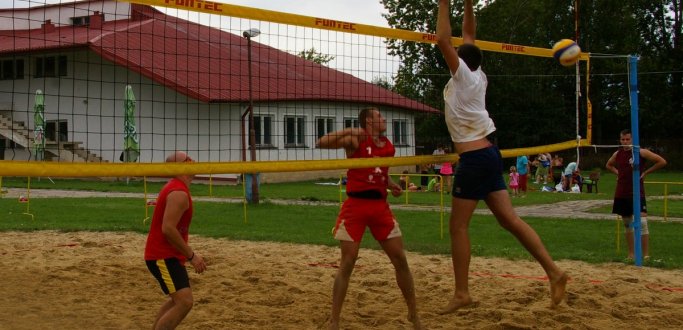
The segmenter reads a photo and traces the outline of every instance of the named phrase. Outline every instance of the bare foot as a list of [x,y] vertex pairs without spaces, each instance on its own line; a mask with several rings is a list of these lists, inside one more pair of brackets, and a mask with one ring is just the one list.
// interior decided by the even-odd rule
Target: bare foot
[[439,311],[439,314],[447,314],[452,313],[461,308],[471,305],[473,302],[469,294],[456,294],[449,303],[443,310]]
[[561,303],[562,300],[564,299],[566,286],[568,278],[568,276],[566,273],[562,273],[559,277],[550,280],[551,297],[552,305],[550,306],[554,307]]

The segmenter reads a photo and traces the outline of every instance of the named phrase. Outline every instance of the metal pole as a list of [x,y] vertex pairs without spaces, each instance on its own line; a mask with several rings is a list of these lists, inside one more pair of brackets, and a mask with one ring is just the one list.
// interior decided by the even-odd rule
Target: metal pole
[[631,127],[633,150],[633,170],[632,174],[633,178],[633,217],[635,264],[637,266],[642,266],[641,224],[641,215],[640,211],[641,205],[640,201],[641,197],[640,190],[640,156],[639,117],[637,69],[638,56],[633,55],[629,57],[629,82],[631,113]]
[[[249,134],[250,156],[250,161],[256,161],[255,136],[255,129],[253,111],[253,89],[252,66],[252,60],[251,37],[247,36],[248,48],[248,57],[249,101]],[[252,173],[252,180],[251,184],[252,192],[252,198],[251,202],[258,205],[259,201],[258,182],[257,173]]]

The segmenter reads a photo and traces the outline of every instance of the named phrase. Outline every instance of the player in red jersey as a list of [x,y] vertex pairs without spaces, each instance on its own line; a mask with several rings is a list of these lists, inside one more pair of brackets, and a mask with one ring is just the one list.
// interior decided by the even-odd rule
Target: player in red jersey
[[[364,232],[367,226],[373,236],[380,244],[395,268],[397,281],[408,307],[408,318],[416,328],[421,328],[417,308],[413,280],[403,247],[402,234],[386,200],[388,188],[395,197],[402,193],[401,187],[392,181],[388,174],[388,167],[375,167],[372,168],[349,169],[347,173],[347,199],[344,203],[338,217],[334,231],[334,238],[340,241],[341,255],[341,262],[334,282],[332,308],[329,329],[338,329],[342,305],[348,288],[350,277],[357,259],[361,241]],[[395,152],[394,146],[383,134],[386,130],[386,121],[377,108],[365,108],[359,114],[360,128],[349,128],[327,134],[318,140],[317,147],[331,149],[344,148],[348,158],[393,157]]]
[[[188,244],[189,229],[192,218],[193,209],[189,186],[194,176],[190,175],[181,175],[173,178],[164,186],[158,196],[146,244],[144,257],[148,268],[158,281],[164,293],[169,295],[169,299],[164,303],[157,314],[154,324],[152,329],[175,329],[191,310],[193,303],[193,298],[188,275],[184,265],[186,261],[190,262],[198,274],[206,271],[206,265],[202,257],[193,250]],[[185,152],[175,152],[167,157],[166,162],[191,162],[193,161]]]

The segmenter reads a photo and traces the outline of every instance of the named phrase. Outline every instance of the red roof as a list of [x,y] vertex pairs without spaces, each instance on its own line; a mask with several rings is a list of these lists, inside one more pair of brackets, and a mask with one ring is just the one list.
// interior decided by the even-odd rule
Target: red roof
[[[100,29],[82,26],[65,26],[49,29],[0,31],[0,54],[27,53],[61,49],[86,47],[110,61],[127,68],[181,93],[204,102],[220,103],[225,102],[245,102],[249,100],[248,81],[248,54],[247,39],[231,33],[163,14],[149,6],[132,4],[130,20],[104,21]],[[428,112],[439,112],[436,109],[345,73],[326,67],[252,40],[253,97],[255,102],[290,101],[337,101],[389,106]]]

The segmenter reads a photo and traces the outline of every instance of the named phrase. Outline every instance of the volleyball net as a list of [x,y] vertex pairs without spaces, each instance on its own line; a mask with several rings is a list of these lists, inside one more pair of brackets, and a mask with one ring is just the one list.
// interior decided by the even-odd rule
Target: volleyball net
[[[75,2],[29,9],[16,8],[0,10],[1,26],[12,27],[0,33],[0,78],[0,154],[0,176],[112,177],[317,171],[380,166],[408,166],[457,160],[457,155],[431,156],[434,146],[451,143],[443,123],[441,91],[449,77],[446,70],[417,70],[402,61],[399,50],[419,47],[436,52],[434,34],[279,12],[201,0],[132,0]],[[561,151],[591,144],[591,108],[589,98],[589,54],[581,53],[581,71],[559,66],[550,49],[477,40],[477,44],[485,53],[484,65],[489,79],[488,107],[496,123],[504,157]],[[315,148],[316,139],[330,132],[349,127],[358,127],[358,112],[365,107],[379,107],[387,121],[387,135],[397,148],[395,158],[345,159],[344,151]],[[539,135],[534,147],[514,148],[514,134],[535,134],[518,128],[535,121],[540,125],[572,126],[571,132],[550,137]],[[188,152],[197,163],[164,164],[165,155],[176,150]],[[538,109],[532,117],[517,117],[519,107]],[[454,36],[452,45],[459,46],[463,40]]]

